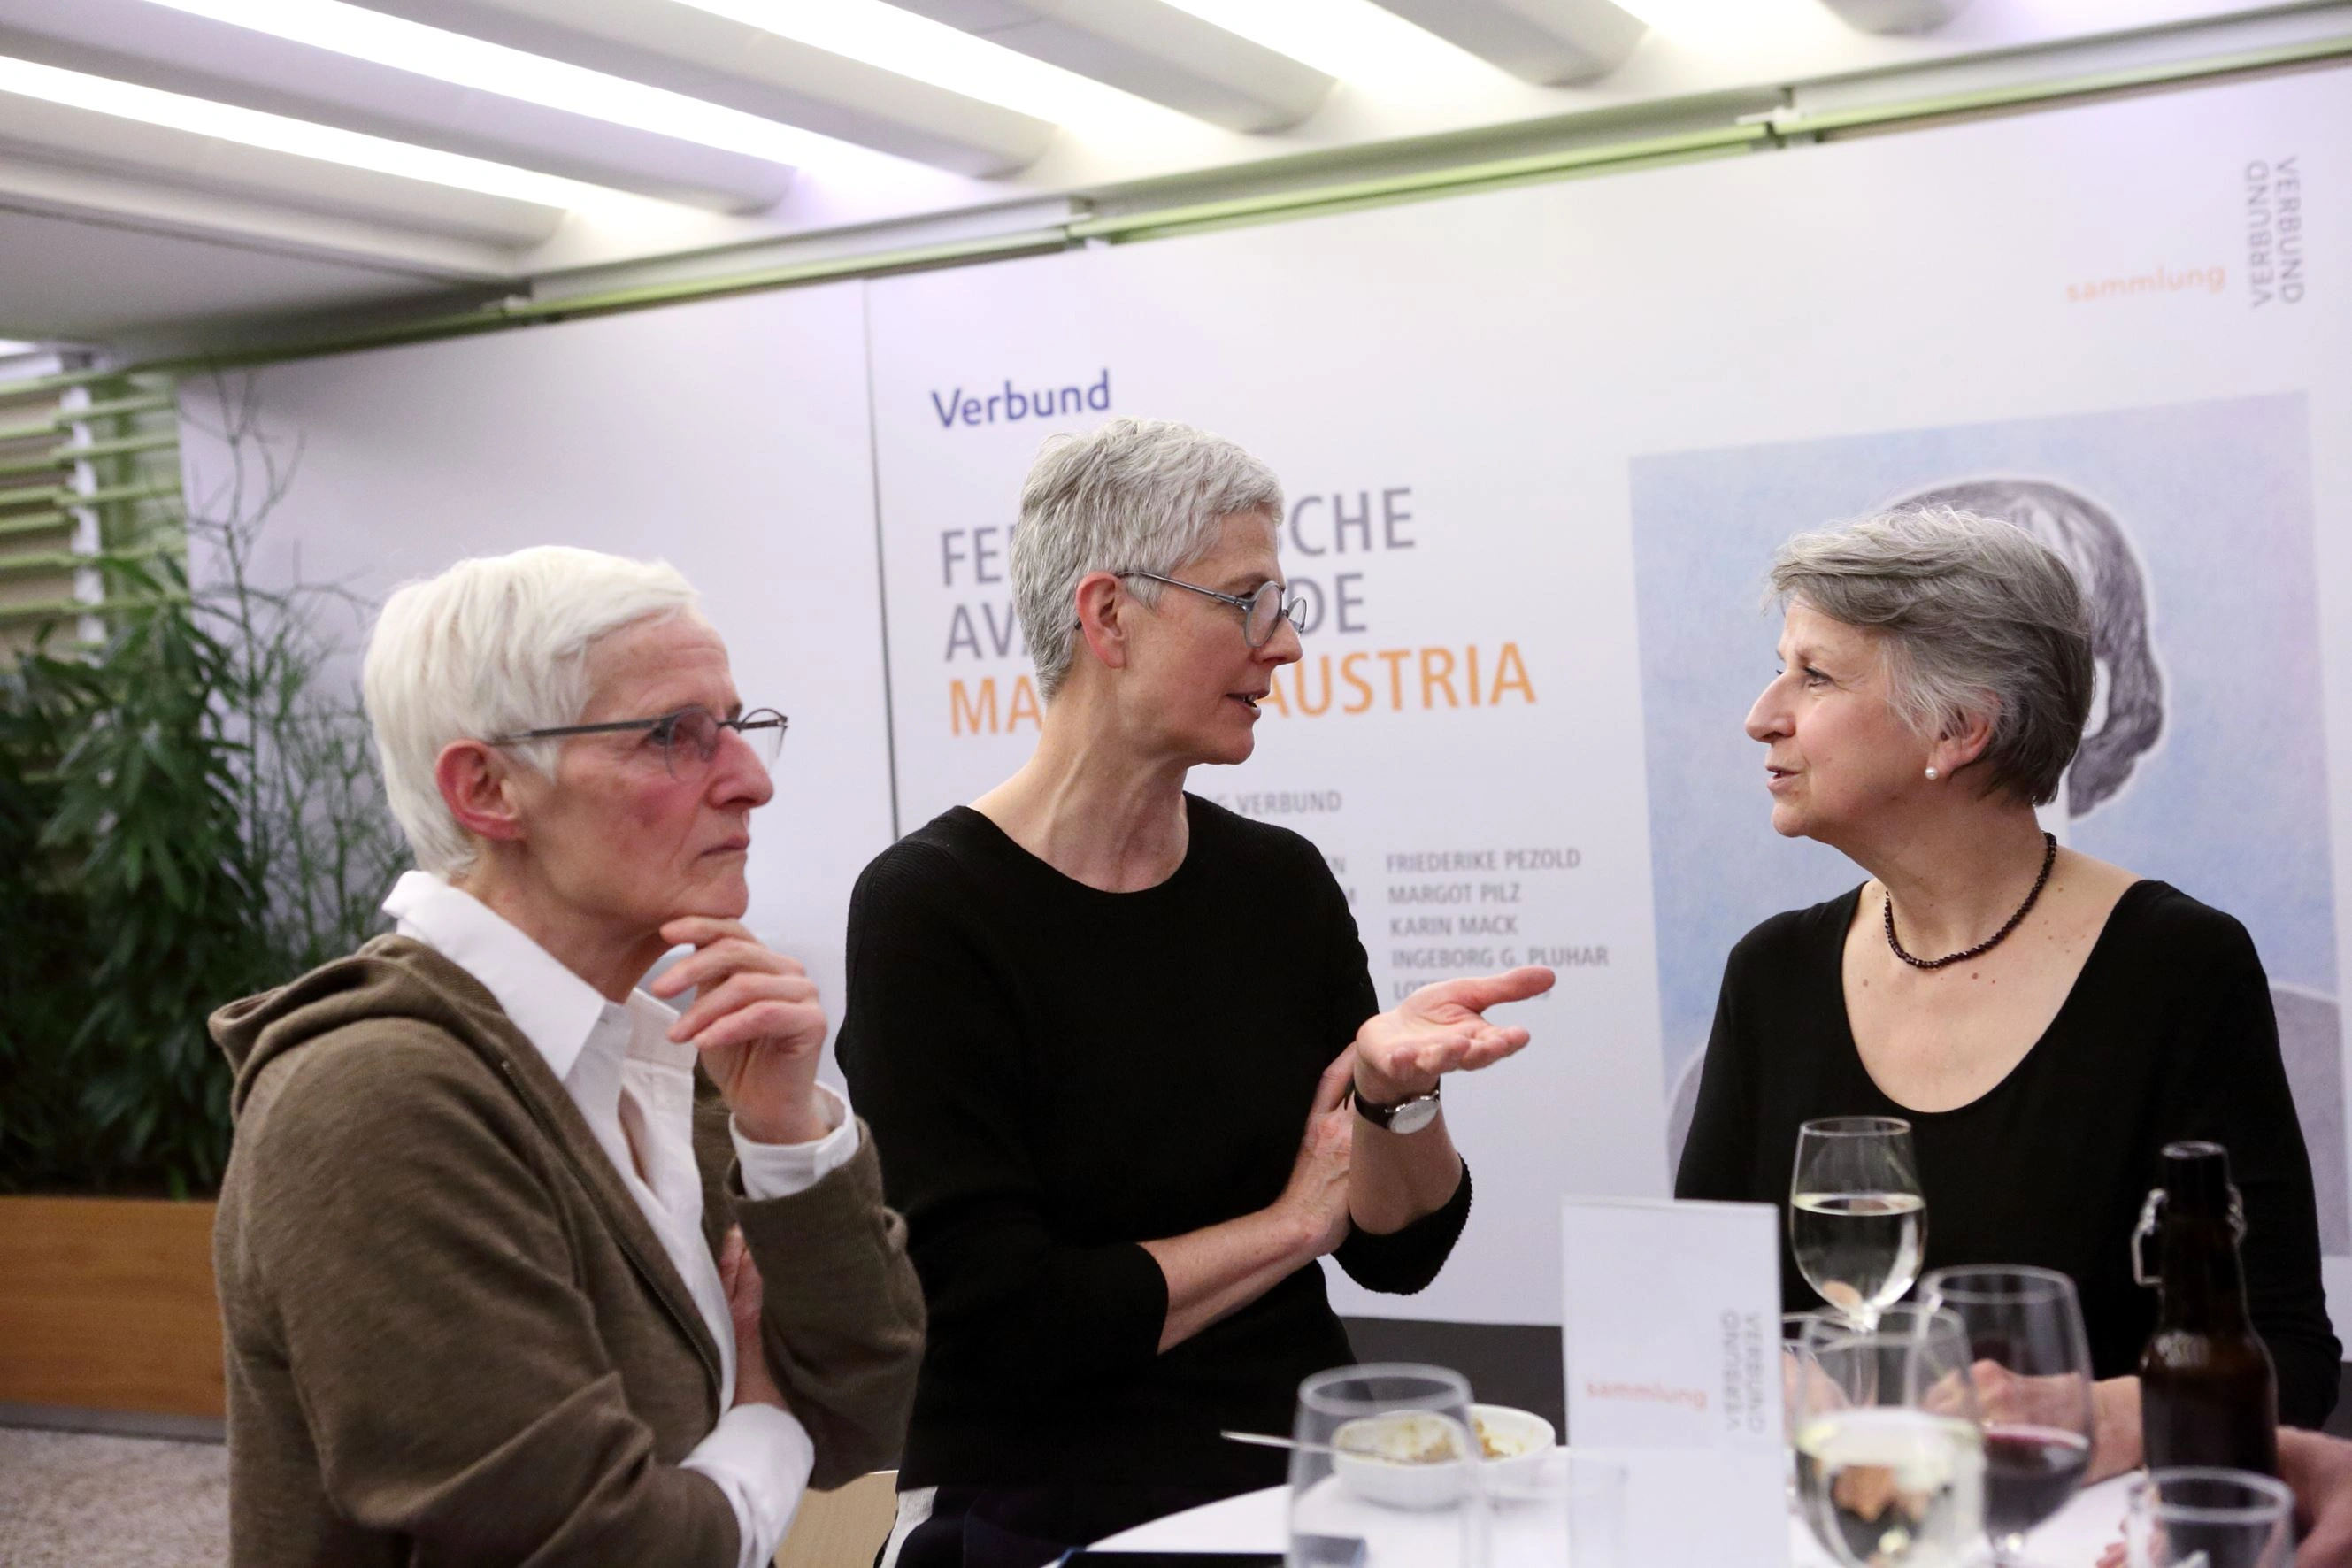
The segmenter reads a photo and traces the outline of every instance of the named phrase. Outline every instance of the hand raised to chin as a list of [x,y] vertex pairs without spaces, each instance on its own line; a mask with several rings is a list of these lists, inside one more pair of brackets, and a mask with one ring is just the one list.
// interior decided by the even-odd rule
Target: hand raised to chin
[[1531,1037],[1524,1027],[1489,1024],[1483,1015],[1486,1008],[1542,994],[1555,983],[1554,971],[1539,966],[1524,966],[1496,975],[1451,979],[1422,986],[1390,1011],[1366,1020],[1354,1039],[1358,1091],[1382,1104],[1428,1093],[1445,1072],[1481,1068],[1522,1048]]
[[660,935],[673,945],[692,945],[696,951],[664,972],[646,989],[664,1000],[695,988],[697,999],[667,1032],[671,1040],[694,1044],[745,1138],[760,1142],[806,1143],[833,1131],[815,1093],[815,1076],[828,1025],[814,985],[799,962],[768,948],[738,921],[689,915],[663,925]]

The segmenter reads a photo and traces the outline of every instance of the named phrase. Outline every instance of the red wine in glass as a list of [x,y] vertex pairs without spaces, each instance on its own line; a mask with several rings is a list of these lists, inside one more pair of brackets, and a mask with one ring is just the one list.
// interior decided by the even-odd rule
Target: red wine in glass
[[1996,1539],[2021,1536],[2057,1512],[2074,1493],[2088,1466],[2090,1444],[2083,1434],[2056,1427],[1988,1422],[1984,1430],[1986,1458],[1985,1495],[1987,1532]]

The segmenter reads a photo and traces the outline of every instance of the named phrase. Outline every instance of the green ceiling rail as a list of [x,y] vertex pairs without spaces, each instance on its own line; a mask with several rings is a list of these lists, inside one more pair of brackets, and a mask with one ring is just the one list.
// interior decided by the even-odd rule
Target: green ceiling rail
[[21,506],[36,506],[45,510],[71,505],[71,501],[60,501],[58,489],[52,484],[35,488],[0,490],[0,510]]
[[134,374],[178,374],[258,364],[488,332],[509,328],[845,279],[1004,258],[1066,249],[1069,241],[1060,227],[835,258],[709,279],[532,300],[506,300],[474,311],[404,323],[341,338],[247,352],[161,360],[132,367]]
[[[59,427],[58,420],[44,418],[37,422],[0,426],[0,443],[49,437],[57,434]],[[0,388],[0,393],[5,393],[5,388]]]
[[2036,105],[2053,106],[2070,100],[2260,71],[2275,70],[2352,58],[2352,35],[2159,65],[2116,69],[2042,82],[2022,83],[1886,105],[1774,116],[1772,128],[1782,134],[1819,134]]
[[1072,239],[1123,238],[1190,230],[1207,225],[1226,226],[1235,221],[1320,215],[1335,207],[1351,209],[1441,195],[1453,195],[1696,153],[1744,151],[1769,141],[1773,132],[1762,124],[1738,124],[1704,131],[1502,160],[1284,193],[1075,221],[1064,226]]
[[[74,372],[0,388],[2,397],[114,383],[130,388],[135,376],[269,363],[852,278],[977,263],[1055,251],[1089,240],[1132,241],[1492,189],[1545,180],[1635,170],[1784,145],[1788,141],[2039,106],[2053,107],[2116,94],[2352,60],[2352,35],[2295,44],[1845,110],[1781,112],[1751,123],[1261,195],[1132,213],[1079,217],[1054,226],[982,238],[856,254],[709,278],[542,300],[508,300],[483,309],[271,348],[154,361],[121,369]],[[120,400],[159,408],[170,403],[168,395],[142,395]]]

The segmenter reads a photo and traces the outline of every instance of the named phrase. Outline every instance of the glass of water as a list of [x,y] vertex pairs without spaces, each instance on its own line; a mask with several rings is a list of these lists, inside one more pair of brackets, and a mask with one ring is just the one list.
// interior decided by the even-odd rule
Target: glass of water
[[1901,1298],[1919,1275],[1927,1233],[1927,1211],[1918,1179],[1909,1121],[1890,1117],[1840,1117],[1806,1121],[1800,1130],[1788,1215],[1792,1247],[1800,1272],[1828,1304],[1859,1328],[1870,1328],[1880,1310]]
[[1291,1461],[1288,1561],[1294,1568],[1315,1563],[1328,1539],[1376,1536],[1402,1561],[1434,1568],[1479,1568],[1484,1556],[1484,1509],[1479,1482],[1480,1446],[1472,1419],[1468,1382],[1458,1373],[1441,1367],[1404,1363],[1376,1363],[1334,1369],[1310,1375],[1299,1385]]
[[1966,1330],[1955,1313],[1915,1306],[1889,1308],[1869,1329],[1825,1316],[1808,1326],[1802,1339],[1807,1374],[1797,1381],[1796,1462],[1800,1513],[1830,1556],[1849,1568],[1955,1568],[1981,1552],[1985,1516],[1985,1455]]
[[2133,1482],[2125,1521],[2128,1568],[2289,1568],[2294,1557],[2291,1492],[2280,1480],[2255,1473],[2225,1468],[2181,1468],[2155,1469]]

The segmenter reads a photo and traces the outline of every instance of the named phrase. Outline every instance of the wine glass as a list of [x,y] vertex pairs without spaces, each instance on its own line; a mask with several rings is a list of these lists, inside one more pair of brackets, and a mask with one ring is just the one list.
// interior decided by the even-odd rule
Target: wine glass
[[1471,1415],[1469,1385],[1461,1374],[1446,1368],[1406,1363],[1378,1363],[1334,1369],[1310,1375],[1299,1385],[1290,1469],[1290,1563],[1312,1563],[1324,1540],[1365,1536],[1373,1526],[1410,1561],[1434,1568],[1475,1568],[1483,1554],[1478,1468],[1481,1450]]
[[1979,1552],[1983,1532],[1985,1458],[1965,1328],[1954,1313],[1915,1305],[1889,1308],[1867,1329],[1826,1315],[1807,1327],[1802,1340],[1808,1375],[1799,1380],[1796,1454],[1800,1510],[1822,1548],[1847,1568],[1956,1568]]
[[2207,1467],[2154,1469],[2132,1483],[2125,1523],[2128,1568],[2290,1568],[2294,1546],[2291,1528],[2293,1496],[2282,1481],[2251,1472]]
[[1800,1392],[1802,1382],[1819,1375],[1804,1342],[1809,1326],[1829,1315],[1817,1310],[1781,1315],[1781,1363],[1785,1445],[1788,1466],[1786,1485],[1789,1509],[1793,1516],[1798,1510],[1794,1454],[1800,1407]]
[[2008,1568],[2022,1563],[2026,1532],[2057,1512],[2079,1485],[2088,1467],[2094,1427],[2092,1364],[2076,1290],[2068,1276],[2047,1268],[1949,1268],[1929,1274],[1920,1291],[1925,1304],[1956,1312],[1967,1330],[1986,1442],[1987,1523],[1997,1564]]
[[1789,1217],[1791,1243],[1800,1271],[1824,1300],[1860,1328],[1869,1329],[1881,1310],[1901,1298],[1917,1277],[1926,1241],[1927,1210],[1916,1173],[1909,1121],[1890,1117],[1840,1117],[1806,1121],[1801,1128],[1792,1179]]

